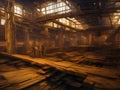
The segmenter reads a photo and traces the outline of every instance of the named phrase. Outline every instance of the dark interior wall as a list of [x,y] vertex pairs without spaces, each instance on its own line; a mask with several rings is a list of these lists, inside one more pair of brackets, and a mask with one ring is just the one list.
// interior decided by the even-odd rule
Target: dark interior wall
[[[44,30],[44,29],[40,30],[33,30],[30,32],[29,33],[30,37],[30,41],[31,43],[36,42],[42,43],[46,41],[47,41],[47,45],[49,49],[50,48],[60,47],[60,42],[62,42],[63,46],[64,47],[69,47],[83,45],[93,46],[97,46],[106,45],[106,40],[108,37],[112,32],[111,30],[106,31],[102,31],[94,32],[94,31],[87,33],[89,32],[71,32],[63,31],[51,30],[49,28],[48,36],[45,35]],[[24,42],[25,35],[23,30],[18,30],[16,36],[17,34],[17,39],[18,41],[22,41]],[[119,41],[119,34],[117,34],[115,40],[114,40],[117,44]],[[62,35],[60,38],[61,33]],[[62,41],[61,40],[62,37]]]
[[17,28],[16,31],[15,35],[16,33],[15,37],[16,35],[16,41],[19,42],[23,42],[24,40],[25,34],[22,28]]
[[4,28],[0,28],[0,41],[5,41],[5,32]]
[[3,52],[1,51],[6,51],[6,47],[4,45],[6,44],[3,42],[7,41],[5,39],[5,31],[3,26],[0,26],[0,51]]
[[[64,48],[75,47],[83,45],[86,45],[90,47],[93,46],[107,46],[105,45],[109,46],[110,44],[106,42],[106,38],[107,39],[110,34],[111,36],[112,30],[110,30],[104,31],[104,30],[96,32],[93,31],[89,32],[85,31],[81,32],[70,32],[62,30],[55,30],[49,29],[48,33],[50,34],[46,35],[46,33],[45,35],[44,28],[41,28],[41,30],[37,29],[39,30],[30,30],[28,34],[29,34],[29,47],[31,48],[33,44],[33,43],[37,43],[38,45],[38,46],[42,44],[43,44],[48,48],[46,49],[57,48],[62,48],[60,47]],[[24,28],[22,28],[18,27],[16,30],[16,40],[18,44],[19,42],[19,47],[17,43],[16,45],[17,50],[16,48],[17,51],[18,49],[23,51],[26,50],[25,47],[25,37],[26,35],[24,31]],[[115,35],[115,39],[111,42],[113,42],[114,46],[119,47],[120,47],[120,33],[118,33]],[[5,41],[5,33],[4,29],[0,29],[0,41]],[[0,50],[2,50],[3,47],[2,46]],[[20,44],[21,43],[23,44]]]
[[120,47],[120,33],[117,33],[116,37],[115,38],[116,46],[119,47]]

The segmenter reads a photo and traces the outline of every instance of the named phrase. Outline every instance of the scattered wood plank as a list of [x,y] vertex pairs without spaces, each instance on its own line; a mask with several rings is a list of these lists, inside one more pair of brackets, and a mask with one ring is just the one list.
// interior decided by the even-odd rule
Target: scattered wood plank
[[13,71],[17,70],[15,67],[9,66],[5,64],[1,64],[0,67],[0,72],[4,72]]
[[55,83],[52,84],[50,89],[48,90],[55,90],[59,87],[61,87],[61,86],[63,82],[64,81],[57,81],[57,83],[53,84]]
[[[50,89],[47,89],[52,87],[47,83],[49,82],[44,81],[40,83],[39,86],[39,90],[48,90]],[[46,87],[47,87],[48,88],[46,88]]]
[[67,84],[73,87],[77,87],[77,88],[82,86],[82,83],[78,82],[71,78],[66,78],[64,79],[66,83]]
[[87,76],[87,78],[83,81],[86,83],[91,83],[89,84],[94,83],[95,85],[94,86],[98,88],[105,88],[108,89],[106,88],[110,89],[110,88],[114,90],[114,89],[118,90],[116,89],[120,89],[120,80],[113,79],[109,79],[101,77],[90,75],[91,76]]
[[61,74],[56,76],[51,79],[53,82],[56,82],[62,79],[66,74],[65,73],[61,73]]
[[4,79],[7,79],[9,83],[18,83],[28,80],[37,76],[40,76],[35,72],[31,71],[27,69],[28,70],[24,69],[26,70],[18,70],[10,72],[3,73],[2,76],[6,78]]
[[[49,60],[49,58],[46,59],[48,60],[44,59],[40,59],[36,58],[38,59],[31,58],[27,56],[23,55],[25,56],[21,55],[10,55],[10,56],[22,59],[23,60],[29,62],[34,62],[38,65],[48,65],[57,69],[64,72],[72,74],[79,76],[85,75],[84,76],[87,78],[84,81],[84,83],[89,82],[87,83],[94,84],[95,82],[95,87],[111,88],[116,89],[120,88],[119,83],[120,83],[119,78],[120,72],[117,72],[120,70],[114,69],[104,68],[92,66],[82,65],[80,65],[68,62],[63,61],[59,62],[56,62],[53,58],[53,61]],[[91,56],[90,58],[92,58]]]
[[37,73],[44,75],[45,75],[49,72],[47,72],[41,69],[37,70]]
[[44,80],[45,78],[45,77],[41,75],[42,76],[39,76],[32,78],[29,80],[19,84],[15,86],[16,88],[16,90],[20,90],[30,86]]
[[17,64],[17,63],[21,63],[21,61],[12,61],[7,63],[10,65]]
[[3,64],[9,61],[10,60],[2,59],[0,60],[0,64]]

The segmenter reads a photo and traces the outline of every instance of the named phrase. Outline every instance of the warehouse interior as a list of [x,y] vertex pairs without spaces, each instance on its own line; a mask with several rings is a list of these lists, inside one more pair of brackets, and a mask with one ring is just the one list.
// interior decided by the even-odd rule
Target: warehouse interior
[[0,90],[120,90],[120,28],[120,0],[0,0]]

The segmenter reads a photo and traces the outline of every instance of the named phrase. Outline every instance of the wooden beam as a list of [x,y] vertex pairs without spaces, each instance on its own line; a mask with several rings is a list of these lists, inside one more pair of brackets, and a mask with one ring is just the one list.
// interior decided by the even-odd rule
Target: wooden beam
[[7,52],[10,53],[14,53],[15,51],[15,30],[14,32],[15,29],[13,25],[14,23],[14,16],[12,12],[15,10],[13,10],[14,4],[14,0],[10,0],[12,1],[8,0],[7,4],[8,6],[7,5],[6,19],[6,23],[5,28],[6,34],[7,48]]

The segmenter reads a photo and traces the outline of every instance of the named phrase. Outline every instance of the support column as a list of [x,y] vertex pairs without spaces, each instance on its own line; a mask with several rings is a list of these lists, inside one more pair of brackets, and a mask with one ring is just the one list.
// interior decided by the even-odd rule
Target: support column
[[50,35],[49,37],[49,31],[48,27],[45,27],[45,31],[44,29],[45,35],[45,44],[46,50],[48,48],[49,44],[49,39]]
[[6,15],[6,23],[5,28],[6,34],[7,48],[7,52],[11,54],[11,53],[15,53],[15,29],[13,25],[14,23],[14,0],[7,0],[7,6],[6,10],[7,8],[6,12],[7,10]]
[[62,48],[63,48],[63,31],[61,29],[59,36],[59,47]]
[[88,36],[89,40],[89,44],[91,47],[92,43],[92,33],[89,33],[89,38]]
[[30,41],[29,33],[29,29],[27,28],[24,29],[25,37],[24,41],[25,53],[26,51],[27,55],[30,50],[30,45],[29,41]]

